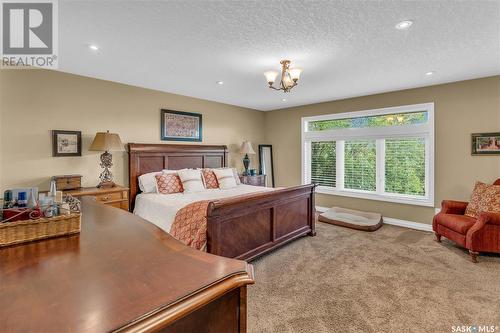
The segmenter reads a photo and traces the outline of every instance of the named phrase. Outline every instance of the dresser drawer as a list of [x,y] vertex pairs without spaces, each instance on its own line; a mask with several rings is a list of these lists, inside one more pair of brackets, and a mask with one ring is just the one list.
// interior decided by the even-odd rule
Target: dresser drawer
[[108,193],[98,194],[94,195],[97,201],[104,202],[117,201],[128,198],[127,197],[126,194],[126,192],[110,192],[112,193]]
[[81,188],[77,190],[67,191],[63,192],[66,194],[71,195],[77,198],[88,196],[94,197],[96,201],[107,205],[127,210],[129,209],[129,189],[121,186],[117,186],[112,188],[99,188],[93,187]]
[[114,208],[118,208],[129,211],[129,204],[128,200],[121,200],[123,201],[119,201],[108,203],[106,203],[106,205],[116,207]]

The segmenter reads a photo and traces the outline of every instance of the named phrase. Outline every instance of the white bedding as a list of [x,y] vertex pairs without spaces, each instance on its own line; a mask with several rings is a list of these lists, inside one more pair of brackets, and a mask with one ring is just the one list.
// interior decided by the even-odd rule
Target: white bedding
[[137,195],[135,203],[134,214],[135,214],[149,221],[165,231],[169,233],[177,212],[183,207],[193,202],[204,200],[212,200],[253,193],[274,190],[273,188],[246,185],[240,183],[237,187],[223,190],[219,189],[207,189],[203,191],[194,193],[156,194],[158,193],[142,193]]

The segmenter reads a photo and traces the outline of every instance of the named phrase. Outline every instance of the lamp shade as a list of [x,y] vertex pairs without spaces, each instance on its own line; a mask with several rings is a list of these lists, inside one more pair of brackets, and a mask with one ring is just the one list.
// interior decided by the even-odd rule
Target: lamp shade
[[271,84],[275,82],[276,78],[277,77],[279,73],[275,71],[266,71],[265,73],[264,71],[264,76],[265,76],[268,83]]
[[256,154],[255,151],[254,151],[250,141],[244,141],[242,144],[240,151],[241,154]]
[[292,80],[297,81],[299,79],[302,72],[302,69],[300,68],[291,68],[290,71],[290,75]]
[[95,137],[88,151],[125,151],[124,147],[118,134],[114,133],[111,133],[107,132],[98,132]]

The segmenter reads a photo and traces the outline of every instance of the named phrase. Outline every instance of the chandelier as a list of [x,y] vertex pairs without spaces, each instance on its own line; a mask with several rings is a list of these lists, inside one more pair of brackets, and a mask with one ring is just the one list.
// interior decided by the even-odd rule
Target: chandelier
[[270,88],[276,90],[281,90],[286,93],[291,91],[290,90],[296,86],[301,74],[302,70],[301,68],[290,68],[290,60],[281,60],[280,63],[282,65],[281,76],[281,80],[279,84],[279,88],[274,87],[273,85],[279,73],[276,71],[268,71],[264,72],[264,76],[265,76]]

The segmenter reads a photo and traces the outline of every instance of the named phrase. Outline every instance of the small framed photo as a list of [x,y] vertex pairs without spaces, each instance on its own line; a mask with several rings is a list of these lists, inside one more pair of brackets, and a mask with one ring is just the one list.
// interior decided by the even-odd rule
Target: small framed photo
[[472,155],[500,155],[500,132],[495,133],[475,133],[471,135],[472,139]]
[[82,147],[81,136],[81,131],[52,130],[52,156],[56,157],[73,156],[81,156]]
[[174,111],[162,109],[161,112],[161,140],[170,141],[193,141],[202,142],[202,115],[197,113]]

